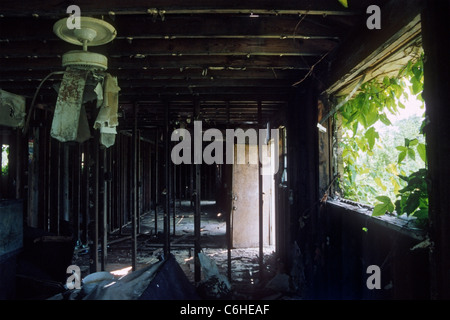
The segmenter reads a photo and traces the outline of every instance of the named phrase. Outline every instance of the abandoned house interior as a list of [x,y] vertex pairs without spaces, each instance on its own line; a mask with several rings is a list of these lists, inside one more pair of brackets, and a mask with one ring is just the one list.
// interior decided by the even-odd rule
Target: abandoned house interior
[[[72,1],[7,1],[0,3],[0,138],[2,167],[0,193],[0,298],[4,300],[87,300],[91,299],[198,300],[231,299],[254,300],[397,300],[441,300],[450,298],[450,209],[449,70],[449,1],[432,0],[240,0]],[[425,110],[426,184],[428,217],[425,224],[416,224],[414,215],[396,214],[386,201],[383,214],[375,214],[378,202],[364,203],[344,196],[340,143],[343,104],[359,94],[367,83],[375,83],[395,74],[420,55],[423,60],[423,97]]]

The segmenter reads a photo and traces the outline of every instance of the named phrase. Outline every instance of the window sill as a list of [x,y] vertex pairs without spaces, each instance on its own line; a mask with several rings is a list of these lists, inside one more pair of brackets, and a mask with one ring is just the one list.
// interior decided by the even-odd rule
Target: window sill
[[366,205],[359,204],[355,202],[346,200],[335,200],[329,199],[327,202],[327,206],[329,205],[334,208],[342,210],[351,214],[355,214],[361,217],[365,217],[372,222],[392,230],[403,234],[418,240],[425,240],[426,236],[426,231],[418,227],[412,222],[416,219],[412,217],[400,217],[393,215],[386,215],[374,217],[372,214],[373,207]]

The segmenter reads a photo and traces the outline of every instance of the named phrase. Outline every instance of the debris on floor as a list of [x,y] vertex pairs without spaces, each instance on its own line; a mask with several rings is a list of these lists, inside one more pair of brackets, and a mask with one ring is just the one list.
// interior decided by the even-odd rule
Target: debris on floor
[[[102,287],[109,284],[105,289],[98,289],[96,285],[88,281],[93,278],[101,279],[99,272],[90,274],[90,255],[88,246],[79,246],[74,252],[72,263],[80,267],[81,277],[88,285],[82,290],[53,296],[54,299],[103,299],[107,297],[118,299],[163,299],[167,300],[198,299],[211,299],[250,300],[265,299],[269,300],[280,299],[299,299],[292,295],[290,288],[292,280],[276,258],[274,246],[264,246],[263,269],[261,273],[259,262],[259,248],[230,248],[229,254],[226,244],[226,225],[213,208],[206,205],[202,206],[202,216],[201,251],[199,257],[201,268],[201,282],[195,283],[194,252],[195,241],[193,223],[194,216],[190,207],[179,205],[177,209],[177,221],[175,233],[171,232],[170,243],[170,255],[165,264],[161,263],[163,248],[161,235],[163,231],[163,213],[160,207],[158,213],[157,230],[155,230],[155,215],[154,211],[140,217],[140,232],[137,239],[136,271],[131,272],[131,239],[128,226],[124,226],[119,234],[109,234],[105,267],[107,278]],[[126,290],[126,279],[133,279],[153,268],[157,269],[152,280],[140,281],[146,288],[140,287],[141,294],[135,293],[129,296],[119,295],[115,290]],[[115,280],[109,279],[111,273]]]
[[97,272],[90,275],[83,279],[83,285],[80,289],[67,291],[53,296],[48,300],[198,300],[199,298],[194,287],[188,280],[176,261],[172,254],[166,259],[155,263],[151,265],[119,277],[109,272]]
[[219,272],[219,270],[214,260],[204,254],[201,251],[198,255],[201,266],[202,272],[204,276],[204,280],[200,282],[198,289],[200,294],[202,298],[207,299],[227,299],[231,298],[231,285],[227,278]]

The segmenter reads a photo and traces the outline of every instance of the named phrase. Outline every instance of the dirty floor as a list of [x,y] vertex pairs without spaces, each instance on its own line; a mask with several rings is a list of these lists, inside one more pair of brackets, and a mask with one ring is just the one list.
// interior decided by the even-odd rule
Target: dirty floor
[[[281,270],[276,260],[273,247],[264,247],[264,273],[261,277],[258,260],[259,248],[239,248],[231,249],[231,285],[232,299],[281,299],[287,296],[280,290],[266,285]],[[194,249],[194,216],[193,209],[187,201],[176,202],[175,220],[172,213],[170,218],[171,244],[171,252],[191,283],[195,285],[193,257]],[[227,277],[228,271],[228,252],[226,244],[226,223],[223,215],[217,208],[214,201],[202,201],[201,210],[201,242],[202,252],[216,263],[221,274]],[[150,265],[158,261],[158,257],[162,254],[163,246],[162,230],[164,225],[162,209],[158,208],[157,231],[155,227],[155,211],[144,215],[140,218],[137,252],[137,269]],[[131,253],[130,226],[126,226],[120,231],[110,235],[105,270],[111,272],[121,272],[125,274],[131,270]],[[82,278],[89,274],[89,251],[82,247],[75,249],[73,263],[80,266]],[[173,234],[173,228],[174,220],[175,224],[175,234]]]

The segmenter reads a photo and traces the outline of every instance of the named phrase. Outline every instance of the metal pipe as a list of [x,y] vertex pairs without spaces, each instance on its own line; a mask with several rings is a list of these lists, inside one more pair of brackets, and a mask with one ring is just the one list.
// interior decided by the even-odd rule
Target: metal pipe
[[[201,222],[201,193],[201,164],[195,164],[195,202],[194,225],[194,236],[195,240],[194,247],[194,274],[195,282],[199,283],[201,279],[201,268],[199,258],[199,254],[201,250],[200,242],[201,232],[200,234]],[[199,115],[199,101],[195,99],[194,104],[194,119],[197,119]]]
[[125,136],[122,136],[121,151],[121,209],[119,231],[121,235],[123,232],[123,227],[125,223],[125,215],[127,211],[127,183],[128,149],[128,145],[125,140],[126,140]]
[[171,190],[173,195],[173,235],[174,237],[176,233],[176,166],[173,162],[173,182]]
[[149,144],[148,153],[148,194],[148,209],[149,213],[151,213],[152,207],[151,208],[152,198],[152,180],[153,176],[152,171],[152,149],[151,144]]
[[98,233],[99,221],[98,217],[99,211],[99,155],[99,135],[95,133],[94,138],[94,142],[91,147],[91,151],[94,157],[93,178],[93,199],[94,205],[92,209],[93,223],[93,231],[94,233],[90,250],[91,257],[90,262],[90,272],[93,273],[98,271],[98,262],[99,258],[98,253],[99,231]]
[[142,187],[142,183],[141,176],[142,178],[141,165],[141,149],[140,134],[140,130],[137,130],[137,111],[135,116],[136,122],[136,129],[137,131],[135,141],[137,151],[136,152],[136,160],[135,158],[136,166],[136,173],[135,171],[136,180],[135,185],[136,183],[136,190],[137,196],[136,205],[137,219],[136,217],[137,223],[137,234],[140,234],[140,220],[142,208],[142,192],[141,194]]
[[84,145],[84,162],[83,173],[84,199],[83,203],[84,203],[83,209],[84,215],[84,235],[83,239],[86,246],[89,242],[89,236],[90,238],[89,229],[90,217],[89,213],[90,211],[89,207],[90,201],[90,191],[89,174],[90,176],[89,170],[91,155],[90,148],[91,142],[87,141]]
[[[226,220],[226,232],[227,252],[227,264],[228,278],[231,283],[232,278],[231,261],[231,250],[232,246],[231,229],[231,220],[232,208],[227,207],[231,210],[228,210]],[[227,201],[231,203],[231,198],[227,193]]]
[[201,250],[200,242],[201,232],[200,234],[201,222],[201,193],[200,195],[201,189],[201,171],[200,164],[195,164],[195,174],[196,178],[195,185],[196,190],[195,203],[194,226],[195,248],[194,246],[195,260],[194,259],[195,267],[195,281],[196,283],[200,282],[201,278],[201,271],[199,258],[198,256]]
[[75,195],[74,214],[75,236],[77,240],[77,244],[81,243],[80,232],[80,225],[81,217],[80,219],[81,211],[81,186],[82,182],[81,177],[81,145],[77,145],[76,150],[76,157],[74,169],[74,182],[73,186]]
[[114,225],[111,229],[111,232],[117,228],[120,228],[121,212],[121,200],[122,202],[121,195],[121,173],[122,161],[120,149],[121,151],[122,145],[121,147],[122,141],[120,133],[117,137],[117,144],[115,148],[115,154],[114,159],[116,163],[115,167],[115,198],[116,204],[114,218]]
[[72,217],[70,216],[69,203],[69,146],[66,142],[63,145],[63,150],[62,179],[63,188],[62,197],[62,218],[66,221],[72,221]]
[[[263,184],[261,168],[262,164],[262,149],[261,151],[262,142],[260,137],[259,130],[258,131],[257,136],[258,146],[257,151],[258,149],[258,185],[259,193],[258,191],[259,199],[259,275],[261,280],[263,278],[264,266],[263,267],[264,259],[264,254],[263,247],[264,243],[263,232],[264,231],[263,226],[263,220],[264,216],[263,207]],[[258,130],[261,129],[262,115],[262,110],[261,101],[258,101]]]
[[165,182],[166,188],[164,212],[164,258],[167,258],[170,252],[170,236],[169,232],[170,228],[170,222],[169,218],[170,210],[169,205],[170,197],[169,192],[170,186],[169,188],[170,182],[170,163],[169,158],[170,160],[169,143],[169,104],[166,104],[164,112],[164,120],[165,124],[164,131],[164,135],[165,167]]
[[132,187],[131,185],[132,197],[132,207],[131,217],[132,221],[131,225],[132,229],[131,236],[132,234],[132,251],[131,255],[132,261],[132,270],[135,271],[136,269],[137,247],[137,221],[138,195],[137,177],[138,161],[138,148],[137,143],[138,139],[137,128],[137,105],[135,102],[134,107],[134,122],[132,140],[132,149],[133,159],[131,164],[132,166],[132,174],[131,179]]
[[101,186],[102,201],[101,216],[102,220],[101,229],[101,234],[102,238],[101,243],[101,270],[105,271],[107,255],[107,231],[106,233],[107,225],[107,209],[108,205],[107,200],[107,182],[105,178],[106,172],[107,172],[106,163],[107,160],[105,147],[100,147],[101,159],[101,164],[99,172],[99,186]]
[[[54,223],[56,226],[56,234],[60,236],[60,223],[62,207],[62,197],[61,184],[62,186],[61,179],[61,175],[62,177],[61,170],[62,166],[61,162],[62,162],[61,156],[63,145],[64,144],[58,141],[58,148],[57,169],[57,208],[56,210]],[[33,164],[34,162],[34,156],[36,155],[33,155]],[[31,170],[32,173],[35,170]],[[31,176],[34,177],[34,175]],[[29,184],[32,185],[32,183]]]
[[158,128],[156,128],[155,133],[155,201],[155,223],[154,221],[155,234],[159,233],[158,232],[158,213],[159,191],[159,139]]

